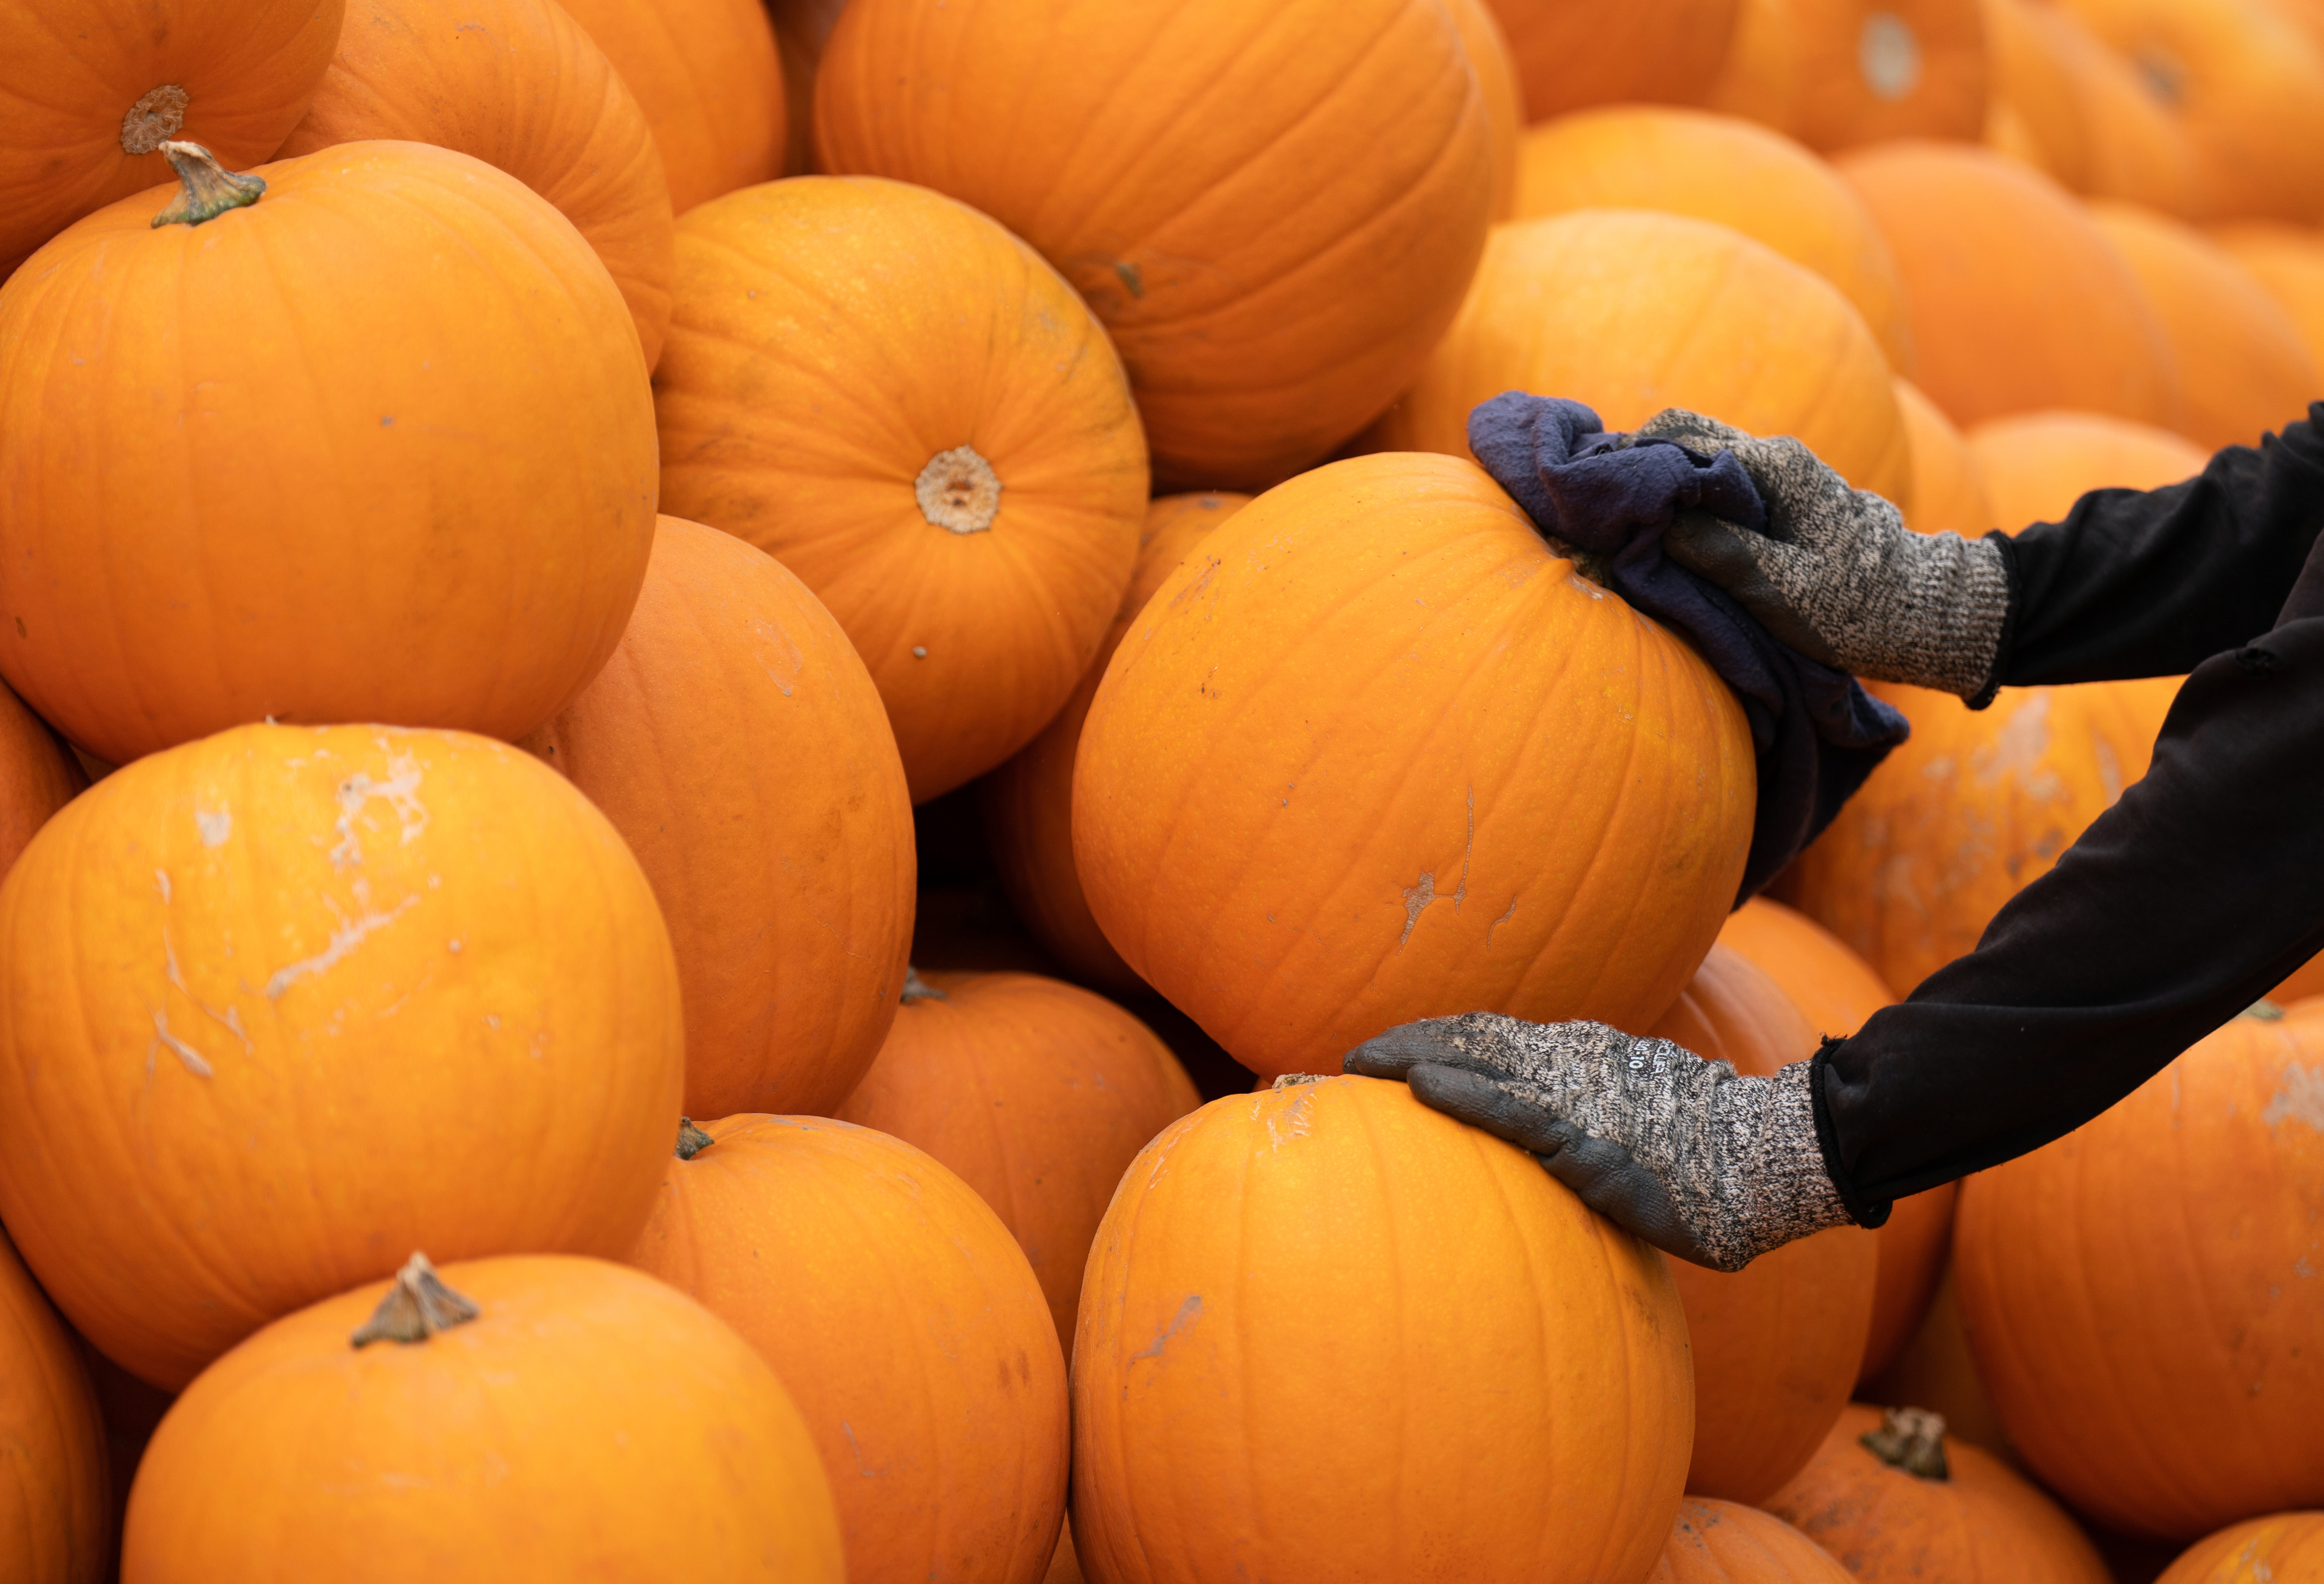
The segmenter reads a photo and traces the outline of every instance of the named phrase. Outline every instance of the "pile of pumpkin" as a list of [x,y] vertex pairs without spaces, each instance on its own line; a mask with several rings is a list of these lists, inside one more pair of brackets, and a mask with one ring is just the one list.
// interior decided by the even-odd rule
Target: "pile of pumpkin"
[[[1468,409],[1508,387],[1582,398],[1619,428],[1674,404],[1803,440],[1926,531],[2023,528],[2096,487],[2171,483],[2324,394],[2324,6],[2316,0],[59,0],[0,11],[0,1567],[26,1581],[577,1577],[829,1581],[2147,1579],[2196,1580],[2324,1580],[2324,999],[2318,964],[2070,1138],[1722,1275],[1669,1261],[1585,1210],[1523,1154],[1337,1068],[1348,1045],[1406,1018],[1474,1009],[1609,1021],[1765,1073],[1849,1031],[1953,956],[2143,771],[2172,681],[2012,690],[1989,711],[1885,686],[1915,733],[1766,899],[1732,912],[1756,792],[1741,711],[1698,656],[1597,585],[1466,457]],[[990,883],[968,913],[921,888],[915,805]]]

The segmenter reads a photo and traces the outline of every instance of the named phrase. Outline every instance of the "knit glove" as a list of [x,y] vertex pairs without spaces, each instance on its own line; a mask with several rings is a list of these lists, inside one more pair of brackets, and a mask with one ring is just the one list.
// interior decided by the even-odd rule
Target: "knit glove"
[[1666,1040],[1634,1037],[1591,1021],[1537,1025],[1495,1014],[1475,1013],[1406,1024],[1360,1044],[1342,1060],[1346,1072],[1405,1082],[1424,1103],[1525,1147],[1590,1206],[1669,1254],[1713,1269],[1736,1271],[1763,1252],[1820,1229],[1853,1223],[1826,1169],[1812,1111],[1809,1062],[1785,1066],[1775,1079],[1739,1076],[1729,1063],[1707,1061]]
[[1699,453],[1733,452],[1756,484],[1768,511],[1768,530],[1760,534],[1701,512],[1684,513],[1664,536],[1663,548],[1674,560],[1726,590],[1776,639],[1807,658],[1857,676],[1900,682],[1975,698],[1987,694],[1993,678],[2011,592],[2002,548],[1991,541],[1912,532],[1894,505],[1877,494],[1854,490],[1794,437],[1761,438],[1682,409],[1668,409],[1650,419],[1633,438],[1672,440]]

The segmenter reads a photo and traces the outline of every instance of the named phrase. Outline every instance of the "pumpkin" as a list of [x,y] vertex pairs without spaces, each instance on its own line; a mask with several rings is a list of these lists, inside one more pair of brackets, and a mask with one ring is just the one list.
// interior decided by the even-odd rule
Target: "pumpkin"
[[669,191],[652,133],[636,100],[603,52],[555,0],[355,0],[355,13],[309,108],[277,153],[284,159],[370,138],[429,143],[470,154],[509,173],[551,203],[581,232],[613,276],[635,322],[648,367],[657,360],[669,317],[673,235]]
[[2154,489],[2175,483],[2204,470],[2209,454],[2181,435],[2098,414],[2058,411],[1993,420],[1972,428],[1963,438],[1990,503],[1992,520],[2012,535],[2034,523],[2061,521],[2083,494],[2098,488]]
[[662,518],[644,587],[622,642],[604,669],[573,703],[522,744],[567,777],[604,812],[638,857],[669,927],[687,1009],[687,1110],[706,1116],[750,1101],[825,1113],[844,1098],[881,1049],[903,984],[915,905],[910,807],[900,765],[875,686],[836,622],[793,574],[747,543],[692,522]]
[[[1815,1036],[1847,1037],[1895,998],[1869,964],[1823,927],[1785,905],[1762,895],[1729,916],[1719,941],[1769,976],[1803,1015]],[[1877,1272],[1871,1320],[1857,1376],[1859,1386],[1886,1368],[1922,1325],[1946,1266],[1958,1185],[1949,1183],[1894,1202],[1889,1218],[1876,1232]]]
[[24,1584],[98,1584],[108,1577],[111,1510],[104,1426],[88,1373],[74,1342],[4,1235],[0,1233],[0,1379],[7,1383],[0,1400],[0,1554],[7,1558],[9,1577]]
[[[655,437],[636,328],[604,266],[563,216],[515,180],[466,155],[417,143],[368,143],[261,168],[264,196],[200,224],[153,224],[168,195],[149,191],[92,215],[53,240],[0,289],[0,674],[72,741],[115,763],[249,720],[382,720],[515,736],[540,723],[611,654],[645,570],[654,509]],[[219,189],[226,175],[195,148],[182,194]]]
[[1716,109],[1762,122],[1819,149],[1841,149],[1896,138],[1975,139],[1986,122],[1988,71],[1985,32],[1977,0],[1742,0],[1732,47],[1705,102]]
[[1914,382],[1955,423],[1967,427],[1994,417],[2054,408],[2098,411],[2166,427],[2177,419],[2181,398],[2168,339],[2127,263],[2074,198],[2041,174],[1989,151],[1961,145],[1904,143],[1859,151],[1836,161],[1867,202],[1893,250],[1904,285],[1916,354]]
[[[1671,1272],[1686,1310],[1693,1357],[1696,1400],[1695,1437],[1686,1485],[1692,1494],[1761,1503],[1803,1466],[1848,1399],[1866,1343],[1874,1303],[1877,1248],[1874,1234],[1853,1227],[1831,1229],[1764,1254],[1741,1271],[1725,1274],[1675,1261]],[[1730,946],[1715,944],[1674,1007],[1647,1032],[1750,1076],[1771,1077],[1782,1067],[1814,1054],[1816,1030],[1770,975]]]
[[1949,1259],[1925,1320],[1895,1359],[1874,1380],[1859,1386],[1858,1400],[1881,1403],[1909,1403],[1938,1414],[1945,1422],[1947,1440],[1970,1442],[2015,1464],[2017,1458],[1978,1372],[1961,1322],[1956,1274]]
[[89,1340],[142,1377],[174,1388],[266,1321],[393,1268],[416,1246],[475,1254],[517,1251],[622,1252],[649,1212],[683,1074],[678,977],[650,889],[613,828],[560,778],[514,748],[466,734],[362,726],[300,728],[244,727],[124,766],[50,820],[0,889],[0,1214],[42,1285]]
[[2324,1511],[2278,1513],[2234,1524],[2197,1543],[2177,1559],[2158,1580],[2158,1584],[2318,1584],[2324,1579]]
[[1906,525],[1923,533],[1956,532],[1966,538],[1980,538],[1994,526],[1994,517],[1977,464],[1958,428],[1916,386],[1900,378],[1895,384],[1895,401],[1905,429],[1912,463],[1912,511]]
[[1529,129],[1519,143],[1516,216],[1531,218],[1590,207],[1657,209],[1718,222],[1752,237],[1829,281],[1858,309],[1895,369],[1910,370],[1913,354],[1903,290],[1886,241],[1858,196],[1829,165],[1791,139],[1748,121],[1684,108],[1621,106],[1580,112]]
[[2324,365],[2324,235],[2315,229],[2265,223],[2246,222],[2212,228],[2210,235],[2291,317],[2311,359]]
[[173,178],[159,149],[162,141],[183,138],[204,143],[232,168],[268,160],[300,119],[331,60],[346,0],[148,0],[133,19],[105,0],[42,0],[0,12],[0,100],[9,106],[6,132],[0,135],[0,280],[75,219]]
[[1528,121],[1538,121],[1591,106],[1630,102],[1700,103],[1716,78],[1729,45],[1741,0],[1642,0],[1616,8],[1583,8],[1556,0],[1489,0],[1511,47]]
[[2324,1286],[2300,1275],[2317,1261],[2317,1226],[2324,1218],[2324,1003],[2245,1015],[2200,1042],[2127,1098],[2065,1137],[1966,1181],[1955,1246],[1963,1319],[1979,1368],[2012,1440],[2043,1481],[2098,1522],[2127,1533],[2185,1541],[2246,1514],[2324,1504],[2324,1363],[2313,1343],[2324,1331]]
[[2195,149],[2176,115],[2154,96],[2134,66],[2090,33],[2070,13],[2041,0],[1986,0],[1983,7],[1993,74],[1986,137],[1987,143],[2024,160],[2072,190],[2138,202],[2172,215],[2190,213],[2194,206]]
[[847,1578],[832,1495],[798,1409],[774,1373],[730,1328],[664,1284],[603,1260],[535,1254],[447,1264],[439,1273],[417,1255],[394,1279],[333,1296],[272,1323],[203,1373],[162,1419],[131,1492],[123,1584],[326,1578],[359,1584],[421,1578],[466,1584],[517,1578],[763,1580],[768,1584],[839,1584]]
[[945,1579],[973,1584],[1037,1584],[1052,1558],[1063,1514],[1068,1445],[1065,1369],[1041,1289],[1009,1230],[967,1184],[920,1150],[878,1132],[825,1119],[742,1114],[687,1129],[649,1224],[628,1259],[696,1298],[734,1327],[791,1388],[833,1486],[853,1584]]
[[1680,1501],[1692,1406],[1683,1315],[1661,1256],[1587,1209],[1523,1151],[1426,1109],[1401,1083],[1335,1076],[1215,1101],[1161,1134],[1130,1166],[1101,1227],[1084,1285],[1074,1366],[1074,1526],[1079,1565],[1095,1584],[1206,1584],[1243,1573],[1287,1584],[1550,1584],[1643,1577],[1665,1542]]
[[1886,357],[1860,315],[1834,285],[1758,242],[1726,226],[1677,215],[1624,210],[1587,210],[1496,227],[1462,309],[1413,385],[1370,434],[1378,447],[1467,455],[1467,418],[1477,404],[1511,388],[1572,398],[1591,406],[1609,430],[1633,429],[1666,406],[1689,407],[1757,434],[1794,434],[1853,483],[1909,504],[1910,459]]
[[1490,178],[1489,217],[1496,221],[1508,218],[1513,212],[1518,139],[1526,118],[1516,66],[1504,33],[1485,0],[1443,0],[1477,78],[1487,116],[1489,168]]
[[1093,657],[1130,579],[1148,488],[1145,452],[1127,381],[1100,325],[1038,254],[965,205],[895,181],[806,177],[736,192],[685,216],[678,226],[678,304],[656,387],[667,509],[749,539],[793,570],[837,617],[879,686],[916,802],[947,791],[1000,764],[1032,738],[1066,701]]
[[783,76],[774,30],[761,0],[558,0],[594,39],[634,95],[652,130],[663,162],[671,204],[679,214],[728,192],[771,179],[781,172],[788,124]]
[[1581,1017],[1642,1029],[1675,998],[1711,943],[1740,881],[1755,791],[1748,730],[1733,695],[1690,647],[1583,577],[1473,462],[1394,453],[1334,463],[1276,488],[1222,523],[1154,594],[1116,651],[1082,729],[1072,817],[1075,865],[1094,916],[1130,966],[1256,1073],[1328,1066],[1361,1039],[1410,1018],[1490,1008],[1540,1021]]
[[1069,1347],[1091,1239],[1123,1172],[1148,1139],[1202,1102],[1176,1056],[1136,1017],[1092,992],[1032,974],[931,972],[907,984],[900,1012],[872,1067],[836,1115],[912,1143],[954,1171],[992,1208],[1022,1248],[1045,1295],[1062,1347]]
[[1863,1584],[1920,1579],[1977,1579],[1981,1584],[2110,1584],[2111,1575],[2095,1549],[2063,1510],[1993,1455],[1947,1435],[1938,1416],[1854,1404],[1844,1411],[1805,1470],[1766,1504],[1767,1510],[1803,1531]]
[[2296,321],[2234,257],[2182,224],[2131,205],[2095,205],[2093,216],[2137,274],[2169,337],[2180,370],[2185,406],[2179,429],[2206,449],[2257,443],[2262,435],[2305,416],[2308,402],[2324,391],[2324,375],[2308,351]]
[[0,877],[4,877],[20,852],[45,822],[88,784],[88,778],[64,743],[5,686],[0,686]]
[[1773,1515],[1736,1502],[1691,1496],[1682,1503],[1679,1516],[1646,1584],[1852,1584],[1851,1576],[1815,1543]]
[[1071,820],[1074,759],[1084,723],[1109,660],[1145,603],[1209,531],[1250,499],[1234,494],[1197,493],[1162,497],[1148,506],[1133,580],[1089,668],[1065,705],[1032,741],[982,782],[982,821],[991,858],[1017,918],[1074,978],[1111,994],[1132,997],[1148,989],[1120,958],[1093,917],[1074,866]]
[[1059,269],[1104,324],[1129,370],[1159,477],[1175,488],[1263,487],[1313,464],[1360,429],[1410,379],[1455,311],[1480,253],[1493,199],[1488,106],[1452,17],[1439,0],[987,0],[932,10],[919,0],[851,0],[832,34],[816,84],[816,140],[822,168],[916,181],[968,203],[1021,236]]

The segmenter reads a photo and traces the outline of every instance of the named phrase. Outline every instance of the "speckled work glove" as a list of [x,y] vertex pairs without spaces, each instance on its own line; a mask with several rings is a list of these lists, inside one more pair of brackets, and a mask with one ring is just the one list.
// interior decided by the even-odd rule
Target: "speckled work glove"
[[1895,506],[1878,495],[1852,489],[1796,438],[1760,438],[1682,409],[1659,412],[1636,437],[1673,440],[1700,453],[1732,451],[1756,483],[1769,513],[1765,535],[1702,513],[1687,513],[1664,535],[1665,554],[1733,595],[1775,638],[1806,657],[1849,673],[1977,697],[1991,684],[2010,595],[2004,553],[1997,545],[1947,533],[1927,537],[1906,529]]
[[1853,1224],[1826,1170],[1812,1116],[1808,1062],[1787,1066],[1774,1079],[1742,1077],[1726,1062],[1708,1062],[1666,1040],[1634,1037],[1597,1023],[1533,1024],[1499,1015],[1479,1013],[1406,1024],[1359,1045],[1342,1061],[1347,1072],[1406,1082],[1424,1103],[1535,1152],[1549,1172],[1596,1210],[1670,1254],[1721,1271],[1735,1271],[1763,1252],[1825,1228]]

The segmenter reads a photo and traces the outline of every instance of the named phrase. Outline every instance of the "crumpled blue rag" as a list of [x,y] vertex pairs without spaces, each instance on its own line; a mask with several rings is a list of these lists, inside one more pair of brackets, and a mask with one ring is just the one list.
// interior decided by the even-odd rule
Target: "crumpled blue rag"
[[1480,463],[1543,531],[1609,562],[1611,587],[1629,604],[1684,636],[1738,696],[1752,732],[1757,782],[1755,825],[1737,906],[1757,893],[1823,829],[1888,752],[1910,734],[1905,718],[1849,676],[1781,645],[1727,592],[1663,556],[1661,539],[1681,511],[1701,511],[1757,531],[1767,528],[1766,507],[1747,471],[1731,454],[1705,455],[1673,442],[1606,433],[1595,411],[1580,402],[1511,391],[1480,403],[1468,419],[1469,446]]

